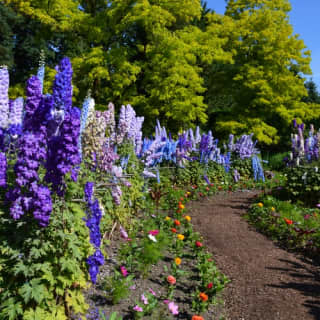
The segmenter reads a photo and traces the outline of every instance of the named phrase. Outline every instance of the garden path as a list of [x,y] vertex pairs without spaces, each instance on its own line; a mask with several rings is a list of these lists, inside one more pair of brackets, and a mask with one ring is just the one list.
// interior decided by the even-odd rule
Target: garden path
[[276,246],[273,242],[254,230],[241,216],[246,212],[251,202],[258,192],[254,191],[239,191],[230,194],[222,193],[201,202],[192,202],[188,207],[196,231],[200,232],[204,239],[204,243],[213,254],[218,267],[231,281],[224,291],[226,320],[320,320],[320,268],[311,262]]

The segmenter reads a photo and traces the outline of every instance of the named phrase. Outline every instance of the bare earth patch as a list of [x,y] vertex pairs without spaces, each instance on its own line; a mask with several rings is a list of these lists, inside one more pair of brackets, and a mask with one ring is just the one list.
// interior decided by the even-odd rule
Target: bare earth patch
[[320,319],[320,268],[315,263],[297,255],[286,251],[276,246],[273,242],[254,230],[241,216],[246,213],[251,201],[258,192],[246,191],[239,191],[230,194],[221,193],[200,203],[195,201],[188,206],[188,211],[191,216],[196,231],[200,232],[209,251],[214,254],[214,259],[219,269],[228,276],[231,281],[224,291],[226,320],[311,320]]

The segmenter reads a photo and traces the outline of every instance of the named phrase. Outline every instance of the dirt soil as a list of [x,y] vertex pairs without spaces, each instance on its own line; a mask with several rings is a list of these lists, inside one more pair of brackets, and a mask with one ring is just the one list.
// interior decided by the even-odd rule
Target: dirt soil
[[188,212],[192,218],[195,230],[200,232],[209,251],[214,254],[214,260],[221,271],[228,276],[231,281],[224,291],[226,320],[310,320],[320,319],[320,267],[313,262],[297,255],[286,251],[278,247],[270,240],[256,231],[241,217],[247,210],[250,203],[258,193],[254,191],[239,191],[230,194],[222,193],[201,202],[194,202],[188,205]]

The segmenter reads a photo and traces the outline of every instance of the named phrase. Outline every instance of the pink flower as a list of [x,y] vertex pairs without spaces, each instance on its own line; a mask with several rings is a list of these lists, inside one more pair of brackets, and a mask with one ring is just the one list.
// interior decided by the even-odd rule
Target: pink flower
[[132,309],[135,311],[142,312],[143,311],[142,307],[141,307],[137,305]]
[[123,276],[126,277],[127,277],[128,273],[128,272],[124,266],[120,266],[120,270]]
[[154,236],[158,235],[159,234],[159,230],[150,230],[148,233]]
[[141,299],[146,306],[148,304],[148,300],[144,295],[143,293],[141,296]]
[[127,240],[128,239],[128,235],[125,229],[120,225],[120,234],[123,239]]
[[152,295],[156,296],[156,293],[150,288],[149,287],[149,291]]
[[168,307],[170,311],[173,315],[177,315],[179,314],[178,309],[178,305],[176,305],[172,300],[168,305]]

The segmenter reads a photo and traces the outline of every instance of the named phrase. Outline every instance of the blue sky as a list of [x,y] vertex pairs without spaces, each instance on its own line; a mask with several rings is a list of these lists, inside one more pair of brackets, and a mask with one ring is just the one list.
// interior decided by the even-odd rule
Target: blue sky
[[[294,30],[294,33],[299,34],[299,38],[303,39],[308,49],[311,50],[311,68],[313,72],[312,78],[316,83],[319,91],[320,89],[320,0],[290,0],[292,10],[289,15],[290,17],[290,22],[293,26]],[[208,7],[215,10],[215,12],[223,14],[225,10],[226,3],[225,0],[207,0]]]

